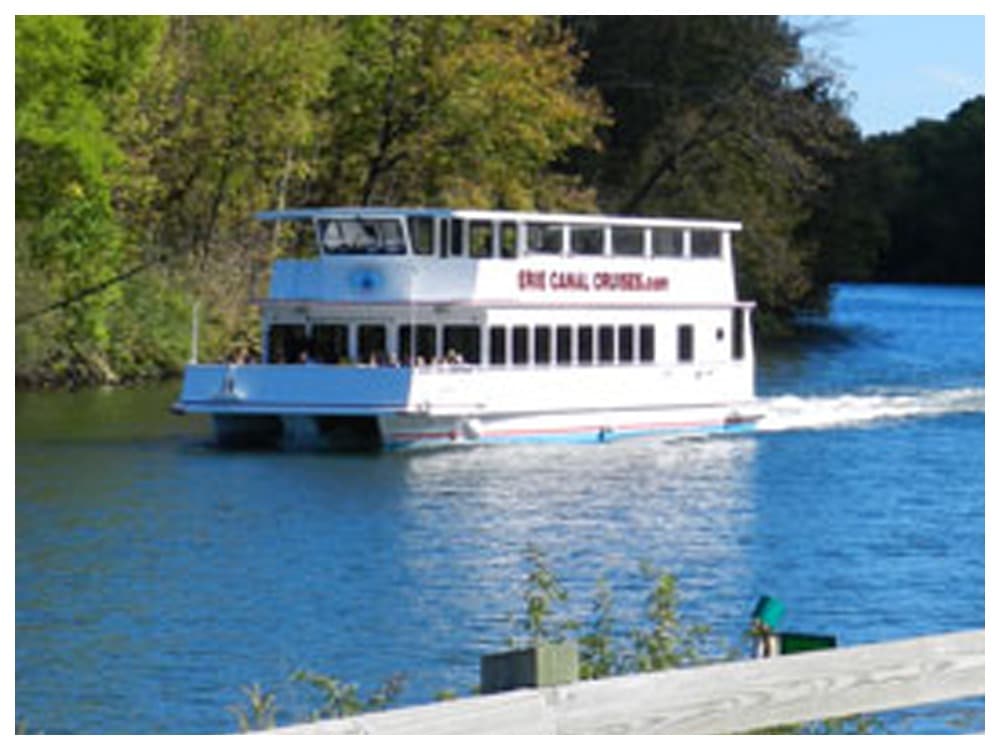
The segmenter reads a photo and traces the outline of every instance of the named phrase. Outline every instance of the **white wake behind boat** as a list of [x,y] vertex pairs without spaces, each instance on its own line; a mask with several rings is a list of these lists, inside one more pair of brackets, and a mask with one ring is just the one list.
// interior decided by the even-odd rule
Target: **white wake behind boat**
[[739,222],[473,210],[373,208],[298,208],[258,214],[265,221],[309,221],[315,228],[318,258],[276,261],[267,298],[261,301],[261,363],[188,364],[175,412],[212,414],[218,440],[224,444],[388,449],[518,441],[599,441],[660,433],[746,430],[756,422],[751,304],[737,299],[731,237],[742,228]]

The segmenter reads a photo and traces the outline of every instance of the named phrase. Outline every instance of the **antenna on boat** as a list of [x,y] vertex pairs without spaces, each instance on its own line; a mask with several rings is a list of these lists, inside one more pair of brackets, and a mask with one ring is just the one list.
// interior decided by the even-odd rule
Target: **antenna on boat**
[[200,301],[196,300],[193,304],[192,309],[192,324],[191,351],[190,364],[198,364],[198,345],[199,323],[199,313]]

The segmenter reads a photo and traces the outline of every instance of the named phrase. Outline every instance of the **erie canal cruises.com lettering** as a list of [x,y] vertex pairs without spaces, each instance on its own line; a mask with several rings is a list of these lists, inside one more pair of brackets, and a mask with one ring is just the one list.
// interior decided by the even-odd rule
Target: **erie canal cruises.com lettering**
[[650,276],[640,273],[599,271],[590,273],[561,271],[540,271],[524,269],[518,272],[517,283],[520,291],[580,291],[585,292],[598,291],[649,292],[667,291],[669,287],[669,279],[665,276]]

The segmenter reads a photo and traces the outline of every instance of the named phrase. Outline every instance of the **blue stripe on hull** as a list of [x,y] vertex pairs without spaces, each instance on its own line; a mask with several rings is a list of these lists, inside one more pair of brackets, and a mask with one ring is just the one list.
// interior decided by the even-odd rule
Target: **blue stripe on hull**
[[637,438],[647,438],[661,436],[687,436],[744,434],[756,431],[756,419],[737,422],[695,426],[629,430],[571,431],[546,433],[525,431],[510,435],[488,435],[472,438],[447,437],[421,438],[415,440],[387,442],[384,447],[390,451],[397,451],[464,446],[489,445],[565,444],[593,444]]

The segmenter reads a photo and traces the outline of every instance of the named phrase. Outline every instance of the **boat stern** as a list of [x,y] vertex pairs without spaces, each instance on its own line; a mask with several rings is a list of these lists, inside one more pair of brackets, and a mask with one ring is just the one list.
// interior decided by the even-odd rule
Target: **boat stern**
[[207,414],[213,417],[216,439],[221,445],[234,447],[377,448],[382,444],[381,417],[406,411],[411,385],[410,372],[403,368],[379,367],[349,367],[329,365],[192,365],[186,367],[181,393],[170,409],[177,414]]

